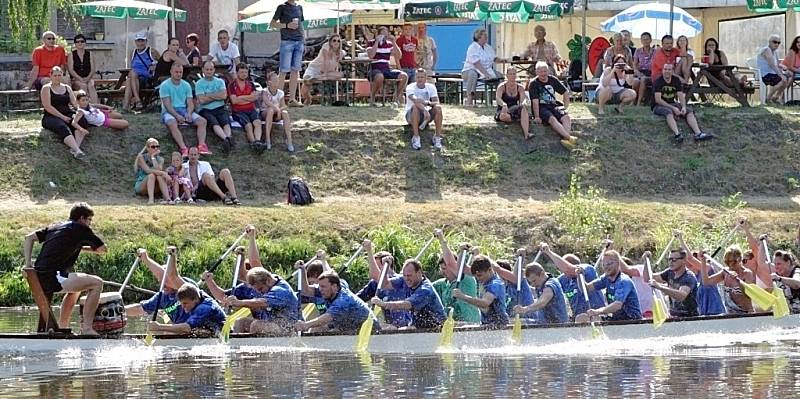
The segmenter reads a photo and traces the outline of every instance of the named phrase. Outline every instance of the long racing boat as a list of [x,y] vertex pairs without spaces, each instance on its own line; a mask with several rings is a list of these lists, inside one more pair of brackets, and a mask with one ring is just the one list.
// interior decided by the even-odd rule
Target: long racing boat
[[[538,325],[523,326],[520,342],[513,344],[511,339],[512,331],[511,325],[504,329],[488,329],[476,326],[456,327],[450,348],[440,348],[441,331],[433,330],[408,330],[386,331],[372,335],[368,349],[369,353],[433,353],[444,350],[481,350],[496,349],[514,345],[529,346],[596,339],[592,333],[593,327],[587,323],[579,324],[564,324]],[[796,329],[800,340],[800,314],[794,314],[778,319],[773,318],[770,312],[756,314],[709,316],[667,320],[659,329],[654,329],[651,320],[594,323],[602,331],[603,339],[617,340],[632,339],[657,339],[661,337],[678,337],[699,334],[740,334],[774,330]],[[10,352],[51,351],[72,348],[87,350],[100,349],[117,346],[145,346],[143,334],[122,334],[117,339],[67,334],[34,334],[0,334],[0,352]],[[322,333],[280,337],[248,334],[232,334],[227,344],[232,348],[259,347],[290,348],[327,351],[350,352],[354,350],[357,336]],[[187,335],[157,335],[153,346],[187,347],[222,344],[218,338]]]

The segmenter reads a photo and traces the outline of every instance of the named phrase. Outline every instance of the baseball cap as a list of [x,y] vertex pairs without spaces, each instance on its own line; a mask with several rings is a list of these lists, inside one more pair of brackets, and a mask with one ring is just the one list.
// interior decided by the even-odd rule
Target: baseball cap
[[147,40],[147,36],[146,32],[137,32],[135,36],[135,40]]

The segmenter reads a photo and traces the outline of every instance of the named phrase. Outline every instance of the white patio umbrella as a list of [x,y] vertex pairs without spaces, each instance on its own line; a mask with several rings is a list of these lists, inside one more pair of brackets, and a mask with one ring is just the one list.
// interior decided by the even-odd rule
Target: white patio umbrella
[[682,35],[689,37],[697,36],[702,30],[702,24],[687,12],[679,7],[675,7],[670,4],[650,3],[635,5],[626,9],[605,21],[600,25],[603,32],[619,32],[623,30],[629,30],[634,37],[639,37],[643,32],[648,32],[657,38],[669,33],[676,37]]

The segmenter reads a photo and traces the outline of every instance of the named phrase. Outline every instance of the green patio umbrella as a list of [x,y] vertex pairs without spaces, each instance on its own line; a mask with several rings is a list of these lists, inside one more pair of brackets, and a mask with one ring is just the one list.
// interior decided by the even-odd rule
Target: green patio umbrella
[[490,20],[496,23],[505,22],[516,22],[525,23],[532,19],[537,20],[559,18],[562,12],[562,7],[560,3],[549,0],[447,0],[443,1],[437,0],[409,0],[404,3],[404,19],[410,21],[441,19],[455,19]]
[[[128,66],[128,59],[129,53],[128,51],[129,39],[128,23],[130,19],[140,19],[165,20],[171,17],[173,12],[173,7],[143,1],[131,0],[108,0],[104,1],[91,1],[73,5],[78,8],[80,14],[91,17],[106,18],[125,19],[126,28],[125,49],[125,66]],[[182,22],[186,20],[186,11],[178,9],[174,9],[174,19]]]
[[[351,22],[352,18],[352,14],[333,10],[316,8],[304,8],[304,16],[303,27],[307,30],[318,28],[328,28],[335,27],[339,24],[346,24]],[[259,32],[263,33],[276,30],[270,27],[275,10],[273,10],[241,20],[237,24],[238,31],[243,32]]]
[[796,0],[747,0],[747,10],[755,12],[783,12],[791,8],[795,11],[800,11],[800,1]]

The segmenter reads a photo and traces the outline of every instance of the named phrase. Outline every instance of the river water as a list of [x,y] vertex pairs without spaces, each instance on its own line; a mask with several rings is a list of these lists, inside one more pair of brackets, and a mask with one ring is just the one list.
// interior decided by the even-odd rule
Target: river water
[[[88,351],[67,348],[51,352],[23,353],[0,353],[0,397],[92,398],[101,397],[164,397],[187,398],[222,397],[428,398],[449,397],[485,398],[564,397],[599,398],[800,398],[800,329],[798,329],[735,335],[697,335],[679,339],[569,342],[536,347],[509,347],[490,352],[463,352],[426,355],[364,355],[310,351],[298,349],[262,348],[231,349],[223,345],[188,348],[118,346]],[[0,311],[0,332],[23,332],[35,327],[35,314],[32,310],[4,309]],[[132,320],[127,331],[142,331],[141,321]]]

